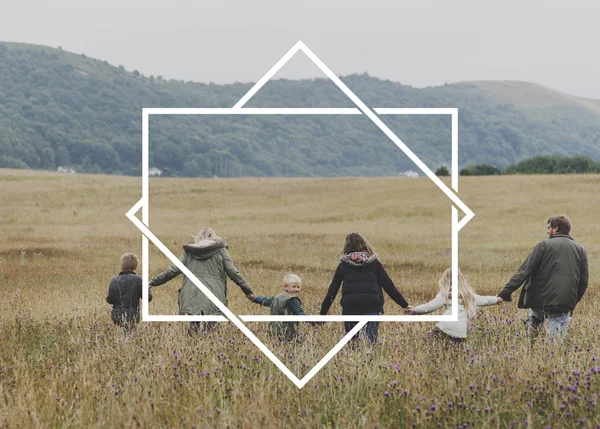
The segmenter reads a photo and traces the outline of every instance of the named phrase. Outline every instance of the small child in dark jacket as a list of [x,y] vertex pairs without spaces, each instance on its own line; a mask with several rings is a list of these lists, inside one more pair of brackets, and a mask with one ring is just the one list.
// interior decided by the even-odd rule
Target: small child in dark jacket
[[[300,277],[294,274],[287,274],[284,278],[284,292],[274,296],[270,297],[251,295],[248,296],[249,299],[258,304],[269,307],[271,315],[307,315],[302,308],[301,301],[298,296],[301,289],[301,281]],[[288,341],[297,340],[298,336],[298,328],[299,322],[287,322],[275,321],[268,324],[268,332],[280,341]]]
[[[120,260],[121,272],[116,276],[111,279],[106,299],[107,303],[113,306],[111,314],[111,318],[115,324],[121,326],[127,331],[131,331],[140,320],[139,302],[142,297],[142,277],[138,276],[135,271],[138,265],[138,257],[132,253],[127,253],[122,255]],[[153,299],[149,288],[149,302]]]

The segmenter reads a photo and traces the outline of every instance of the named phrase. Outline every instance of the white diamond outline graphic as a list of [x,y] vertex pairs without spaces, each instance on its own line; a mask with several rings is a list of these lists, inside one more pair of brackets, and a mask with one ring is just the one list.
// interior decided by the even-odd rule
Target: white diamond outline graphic
[[[142,108],[142,197],[125,215],[142,233],[142,237],[143,277],[144,285],[149,282],[148,252],[149,240],[175,265],[223,312],[225,316],[149,315],[147,287],[143,289],[142,321],[232,321],[300,390],[332,357],[369,321],[419,322],[424,321],[458,321],[458,295],[456,290],[458,267],[458,233],[476,214],[455,194],[458,190],[458,108],[375,108],[371,110],[300,40],[231,108]],[[350,114],[365,115],[417,165],[446,195],[452,202],[452,311],[451,315],[416,316],[386,315],[364,316],[263,316],[245,315],[237,316],[216,298],[212,293],[149,229],[149,164],[149,116],[164,115],[198,114],[211,115],[241,115]],[[358,321],[357,325],[346,335],[301,379],[291,372],[245,325],[242,320],[247,322],[254,321]],[[298,51],[302,51],[340,89],[353,101],[357,108],[242,108]],[[455,193],[449,188],[383,123],[373,111],[381,115],[390,114],[447,114],[452,116],[452,187]],[[466,214],[459,223],[457,205]],[[134,215],[142,208],[142,222]]]

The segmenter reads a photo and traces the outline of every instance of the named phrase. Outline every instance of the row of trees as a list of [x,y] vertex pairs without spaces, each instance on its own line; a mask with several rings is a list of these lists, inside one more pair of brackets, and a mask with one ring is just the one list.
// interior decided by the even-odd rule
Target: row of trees
[[[214,85],[149,78],[103,62],[61,50],[30,45],[0,43],[0,167],[54,169],[60,165],[91,173],[140,174],[141,158],[141,113],[143,107],[230,107],[250,88],[251,84]],[[186,116],[164,115],[150,117],[150,165],[167,170],[174,176],[352,176],[356,175],[391,176],[414,168],[413,162],[364,116]],[[344,76],[343,81],[371,107],[392,107],[413,106],[428,107],[453,106],[459,109],[461,166],[488,164],[500,170],[539,153],[553,153],[561,155],[583,154],[600,161],[600,119],[566,109],[518,109],[483,96],[473,85],[461,84],[419,89],[362,75]],[[451,157],[451,120],[445,115],[382,115],[381,119],[429,166],[449,164]],[[346,96],[327,79],[270,81],[248,102],[247,107],[353,107]]]
[[[600,163],[589,158],[581,156],[574,156],[572,157],[564,156],[541,155],[523,160],[515,165],[510,166],[503,171],[492,165],[486,164],[477,164],[466,167],[460,170],[459,174],[462,176],[487,176],[505,174],[582,174],[595,173],[600,174]],[[439,176],[449,176],[450,172],[446,166],[441,166],[436,170],[435,174]]]

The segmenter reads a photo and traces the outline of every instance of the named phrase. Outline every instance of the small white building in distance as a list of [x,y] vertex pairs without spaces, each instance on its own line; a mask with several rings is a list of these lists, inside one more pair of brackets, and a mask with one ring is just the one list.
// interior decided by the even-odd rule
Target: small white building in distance
[[418,172],[410,170],[409,171],[405,171],[398,174],[401,176],[404,177],[414,178],[418,178],[419,176]]
[[73,168],[65,166],[60,166],[57,168],[57,172],[72,174],[75,174],[76,172]]
[[148,173],[150,177],[155,176],[160,176],[162,175],[162,171],[160,169],[153,167],[148,170]]

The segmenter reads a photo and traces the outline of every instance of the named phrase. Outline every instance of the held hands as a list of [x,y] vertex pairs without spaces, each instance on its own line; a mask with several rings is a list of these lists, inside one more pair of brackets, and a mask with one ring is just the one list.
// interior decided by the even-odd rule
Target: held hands
[[[325,322],[323,321],[310,321],[312,322],[308,322],[313,326],[321,326],[325,324]],[[329,314],[321,314],[320,315],[326,316]]]
[[499,296],[497,296],[497,305],[499,305],[503,304],[504,300]]
[[406,315],[414,315],[416,314],[414,310],[415,307],[413,306],[409,306],[404,309]]
[[251,293],[245,296],[250,300],[250,301],[255,302],[255,296],[257,296],[253,293]]

